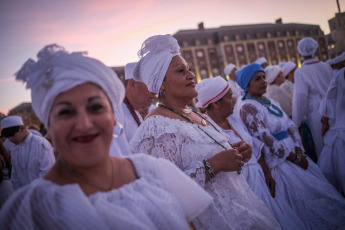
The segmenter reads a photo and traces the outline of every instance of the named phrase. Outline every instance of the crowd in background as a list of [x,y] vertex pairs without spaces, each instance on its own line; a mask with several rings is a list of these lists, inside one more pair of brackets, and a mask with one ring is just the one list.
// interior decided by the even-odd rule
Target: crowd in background
[[224,75],[197,82],[191,68],[180,54],[178,42],[170,35],[156,35],[145,40],[138,53],[140,61],[126,64],[124,85],[113,71],[97,60],[86,57],[79,53],[69,53],[57,45],[46,46],[37,55],[38,61],[28,60],[16,74],[16,78],[26,83],[31,92],[33,109],[45,128],[40,130],[34,126],[25,127],[20,116],[7,116],[1,120],[0,163],[0,224],[9,229],[65,228],[140,229],[338,229],[345,228],[345,117],[345,52],[324,63],[314,56],[319,45],[313,38],[307,37],[300,40],[297,49],[302,57],[303,63],[284,62],[270,66],[265,57],[260,57],[253,63],[240,67],[230,62],[224,69]]

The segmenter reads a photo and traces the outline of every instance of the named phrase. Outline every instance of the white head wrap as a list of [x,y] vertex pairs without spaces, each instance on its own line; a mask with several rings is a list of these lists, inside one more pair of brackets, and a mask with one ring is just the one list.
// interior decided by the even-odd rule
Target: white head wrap
[[268,66],[264,69],[267,82],[269,83],[267,84],[271,84],[276,78],[280,72],[281,71],[282,71],[280,67],[276,65],[272,66]]
[[158,94],[161,86],[166,74],[168,68],[170,64],[173,57],[177,55],[180,55],[179,50],[180,48],[176,39],[169,34],[165,35],[158,35],[150,37],[144,41],[141,48],[138,53],[140,59],[134,73],[134,80],[145,83],[147,86],[149,91]]
[[330,64],[328,65],[333,65],[334,64],[334,60],[333,59],[329,59],[324,63]]
[[4,129],[8,128],[13,127],[24,125],[21,117],[19,116],[8,116],[4,118],[1,121],[1,128]]
[[135,62],[131,63],[127,63],[125,67],[125,80],[133,79],[134,78],[133,74],[134,76],[134,71],[138,62]]
[[224,69],[224,74],[226,75],[230,75],[230,74],[232,71],[236,66],[233,64],[231,63],[227,65]]
[[108,97],[114,111],[122,101],[124,97],[124,86],[117,76],[114,71],[99,61],[82,55],[86,53],[78,52],[68,53],[64,48],[55,44],[44,47],[37,55],[38,61],[29,59],[16,74],[16,79],[26,82],[26,88],[31,88],[32,106],[36,114],[46,127],[48,127],[49,116],[52,104],[56,96],[75,87],[84,83],[90,82],[99,86],[105,93]]
[[317,41],[310,37],[306,37],[302,39],[298,42],[298,44],[297,48],[299,53],[303,56],[314,56],[315,53],[318,47],[318,45]]
[[345,61],[345,52],[343,52],[343,53],[334,58],[333,59],[333,64],[337,64],[343,61]]
[[280,65],[278,65],[281,69],[284,75],[285,78],[296,66],[297,65],[293,62],[289,61],[290,62],[282,62],[278,64]]
[[219,100],[220,99],[228,92],[230,88],[229,83],[224,80],[221,76],[216,76],[218,77],[204,79],[196,85],[196,90],[198,91],[198,95],[197,97],[198,101],[196,104],[197,107],[206,108],[208,107],[208,105]]
[[265,57],[261,57],[257,59],[254,63],[258,63],[257,64],[261,65],[265,63],[267,63],[267,61]]

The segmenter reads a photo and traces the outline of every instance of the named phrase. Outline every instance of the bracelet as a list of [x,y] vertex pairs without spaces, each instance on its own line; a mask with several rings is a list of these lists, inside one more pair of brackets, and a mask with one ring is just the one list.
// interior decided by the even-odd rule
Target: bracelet
[[302,155],[300,154],[296,154],[296,159],[292,162],[296,164],[297,164],[301,161],[302,157]]
[[205,171],[211,181],[215,176],[215,174],[213,169],[209,162],[207,160],[203,160],[203,164],[204,164]]

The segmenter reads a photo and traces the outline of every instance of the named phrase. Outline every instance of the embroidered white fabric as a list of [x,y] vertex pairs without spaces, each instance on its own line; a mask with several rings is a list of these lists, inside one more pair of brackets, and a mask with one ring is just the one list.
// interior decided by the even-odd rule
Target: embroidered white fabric
[[0,225],[5,229],[121,229],[189,229],[186,219],[192,220],[202,212],[212,201],[211,197],[194,182],[180,171],[170,162],[143,155],[130,156],[139,178],[133,182],[108,192],[99,192],[87,197],[77,184],[73,184],[61,186],[43,179],[38,179],[15,193],[0,211]]
[[[258,138],[265,143],[263,150],[265,154],[265,159],[269,168],[272,168],[284,162],[291,151],[295,153],[295,147],[297,146],[303,149],[297,127],[288,116],[284,113],[282,118],[278,117],[268,112],[268,110],[258,102],[254,100],[248,99],[244,101],[240,100],[236,103],[234,114],[241,117],[240,118],[248,129],[251,135]],[[288,138],[279,141],[272,135],[283,131],[288,131],[290,135]],[[275,105],[281,109],[279,103],[270,98],[271,103]]]
[[[130,144],[132,152],[142,152],[160,158],[165,158],[171,161],[192,178],[210,194],[215,199],[209,208],[194,222],[197,229],[280,229],[280,227],[267,208],[254,194],[243,177],[235,172],[219,172],[213,180],[205,183],[205,173],[202,161],[211,157],[225,149],[217,144],[203,132],[199,129],[197,125],[161,116],[151,116],[144,121],[138,129]],[[227,148],[231,148],[224,133],[217,132],[211,125],[201,128]],[[216,125],[219,131],[222,129]]]
[[[345,200],[340,194],[326,179],[315,163],[308,159],[309,169],[305,170],[285,159],[292,150],[293,152],[295,146],[301,147],[300,138],[296,126],[286,115],[281,118],[269,113],[267,109],[258,102],[253,100],[245,100],[236,110],[252,135],[257,137],[265,143],[264,151],[263,151],[266,162],[276,183],[276,194],[283,197],[309,229],[338,229],[345,226]],[[281,141],[275,140],[271,133],[276,133],[284,130],[289,130],[291,136]],[[277,102],[270,100],[277,105]]]
[[292,116],[292,97],[288,97],[290,96],[284,91],[284,89],[279,86],[275,84],[273,85],[269,85],[267,89],[266,96],[271,99],[273,99],[278,102],[285,113],[290,117]]

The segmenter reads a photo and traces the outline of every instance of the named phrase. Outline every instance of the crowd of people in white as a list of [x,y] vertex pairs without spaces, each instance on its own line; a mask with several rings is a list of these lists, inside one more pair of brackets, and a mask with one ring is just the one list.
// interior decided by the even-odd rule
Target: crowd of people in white
[[170,35],[156,35],[145,40],[138,53],[140,61],[125,65],[125,85],[120,81],[115,72],[96,59],[87,57],[83,52],[70,53],[56,44],[46,46],[37,54],[37,61],[29,59],[16,74],[16,79],[24,82],[31,91],[33,109],[47,132],[45,136],[36,131],[26,128],[20,116],[8,116],[1,120],[0,163],[0,225],[5,229],[285,229],[345,229],[345,118],[345,67],[345,52],[325,63],[314,56],[319,44],[309,36],[300,40],[297,48],[304,61],[298,69],[298,63],[284,62],[270,66],[264,57],[239,68],[230,62],[224,69],[225,76],[209,78],[197,83],[192,68],[180,54],[177,40]]

